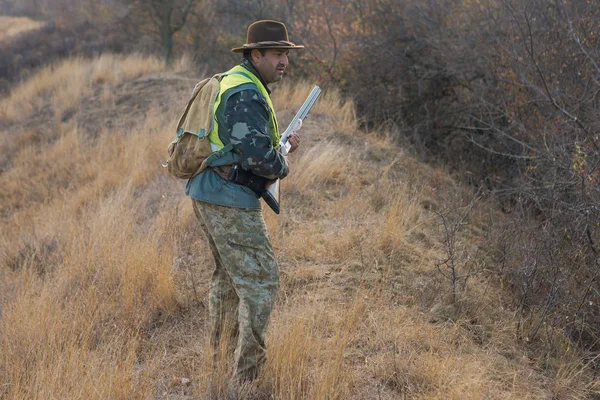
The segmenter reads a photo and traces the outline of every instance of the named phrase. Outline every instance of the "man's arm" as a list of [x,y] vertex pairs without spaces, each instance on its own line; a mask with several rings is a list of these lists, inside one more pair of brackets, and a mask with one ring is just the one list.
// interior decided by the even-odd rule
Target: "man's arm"
[[288,173],[288,166],[284,156],[274,148],[269,129],[269,116],[268,107],[265,101],[257,91],[249,89],[232,94],[227,100],[226,107],[224,111],[224,121],[226,130],[229,134],[229,138],[220,138],[224,143],[231,142],[235,150],[240,156],[240,163],[241,167],[252,172],[257,175],[272,179],[285,177]]

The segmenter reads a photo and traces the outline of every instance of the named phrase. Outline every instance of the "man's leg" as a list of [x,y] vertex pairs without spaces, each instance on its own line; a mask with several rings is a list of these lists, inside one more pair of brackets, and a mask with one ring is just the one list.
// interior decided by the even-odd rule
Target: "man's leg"
[[215,268],[211,278],[209,294],[209,311],[211,330],[210,342],[213,352],[213,368],[217,366],[218,356],[222,364],[232,356],[237,345],[238,329],[238,313],[239,299],[236,293],[231,280],[223,265],[217,246],[210,233],[207,224],[213,225],[217,221],[206,220],[202,209],[206,203],[193,200],[193,209],[209,242],[209,246],[213,255],[215,262]]
[[212,276],[209,293],[209,309],[211,328],[211,334],[210,341],[213,352],[213,357],[214,367],[220,366],[225,369],[234,353],[236,347],[238,334],[238,317],[239,299],[233,287],[231,280],[221,265],[217,264]]
[[203,203],[201,211],[205,218],[217,222],[213,224],[206,224],[210,235],[213,239],[223,266],[231,280],[239,298],[238,317],[238,329],[239,335],[235,352],[235,375],[242,380],[255,378],[266,357],[265,339],[268,322],[276,297],[279,277],[278,270],[273,251],[262,215],[260,210],[244,210]]

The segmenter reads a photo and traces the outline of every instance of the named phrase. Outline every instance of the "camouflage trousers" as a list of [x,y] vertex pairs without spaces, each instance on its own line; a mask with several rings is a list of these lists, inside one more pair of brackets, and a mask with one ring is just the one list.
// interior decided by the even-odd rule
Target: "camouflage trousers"
[[193,200],[193,208],[207,237],[216,265],[210,285],[209,300],[209,308],[211,323],[211,342],[215,356],[223,352],[234,357],[233,373],[236,378],[242,380],[251,380],[257,377],[258,373],[266,358],[265,337],[270,314],[274,304],[278,288],[279,274],[273,251],[262,215],[261,210],[239,209]]

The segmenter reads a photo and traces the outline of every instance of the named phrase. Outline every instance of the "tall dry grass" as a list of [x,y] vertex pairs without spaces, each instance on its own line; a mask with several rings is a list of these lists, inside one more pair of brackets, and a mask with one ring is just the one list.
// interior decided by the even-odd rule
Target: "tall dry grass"
[[[148,398],[154,391],[153,377],[160,365],[151,360],[143,365],[140,350],[149,328],[160,316],[173,313],[177,308],[171,270],[173,257],[173,208],[162,205],[152,207],[153,200],[144,188],[156,181],[167,122],[162,114],[148,110],[147,117],[136,129],[128,132],[106,131],[94,138],[81,129],[66,124],[55,140],[37,148],[26,143],[14,149],[10,168],[2,174],[3,194],[1,200],[4,212],[0,237],[4,295],[0,304],[0,346],[2,350],[2,397],[19,399],[100,398]],[[8,120],[23,121],[49,104],[58,109],[75,106],[101,80],[110,80],[114,84],[162,69],[153,59],[104,56],[95,60],[74,59],[44,70],[18,88],[2,103],[4,111],[17,110],[25,103],[29,111],[3,115]]]
[[57,255],[57,265],[36,265],[26,262],[14,265],[15,284],[19,285],[18,292],[5,303],[0,324],[0,343],[3,350],[3,380],[7,397],[28,399],[69,398],[146,398],[151,392],[150,379],[157,365],[140,369],[138,349],[148,325],[158,312],[169,312],[174,306],[170,269],[172,257],[168,242],[158,246],[162,235],[161,222],[145,232],[139,232],[130,203],[132,194],[121,189],[107,198],[102,204],[84,211],[79,218],[71,216],[64,210],[58,221],[48,222],[52,228],[62,230],[53,232]]
[[[38,192],[45,193],[46,199],[36,212],[21,213],[17,219],[3,225],[2,246],[2,260],[10,281],[17,289],[2,305],[0,346],[3,350],[4,363],[1,369],[8,398],[146,398],[152,391],[151,377],[158,365],[139,368],[139,348],[149,324],[161,313],[171,313],[176,307],[172,277],[173,243],[169,235],[173,209],[156,210],[156,215],[145,215],[150,212],[137,191],[150,180],[146,166],[136,161],[137,157],[148,158],[147,149],[134,144],[144,142],[146,131],[123,139],[98,138],[101,144],[90,145],[89,152],[81,151],[81,158],[58,166],[48,162],[45,172],[65,174],[77,188],[44,187],[44,178],[37,182]],[[80,150],[76,133],[64,137],[56,146]],[[82,164],[86,166],[78,175],[69,172],[81,169]],[[132,166],[129,174],[122,173]]]
[[[382,136],[360,133],[352,102],[344,102],[337,91],[325,91],[303,127],[302,147],[290,157],[291,173],[283,182],[282,215],[263,211],[281,268],[281,287],[268,334],[268,361],[258,384],[229,388],[228,357],[221,358],[215,371],[208,341],[206,296],[213,262],[180,183],[160,169],[174,122],[194,81],[171,80],[154,61],[135,56],[123,58],[108,55],[92,60],[76,59],[48,68],[18,88],[1,104],[3,123],[11,129],[10,157],[3,152],[0,203],[0,397],[8,399],[134,399],[201,398],[211,391],[226,399],[233,390],[242,398],[309,399],[380,399],[585,398],[598,394],[598,384],[575,350],[558,347],[547,368],[536,366],[535,354],[512,338],[512,314],[494,280],[477,276],[458,305],[446,305],[447,285],[433,269],[444,251],[432,208],[444,198],[438,193],[455,187],[450,176],[420,164]],[[127,129],[105,127],[97,132],[57,117],[56,110],[71,109],[79,121],[104,115],[76,105],[99,99],[107,105],[125,104],[131,93],[102,89],[132,83],[149,98],[141,117],[106,107],[106,119],[137,118]],[[274,100],[284,118],[294,114],[312,85],[289,82],[278,87]],[[35,125],[25,130],[14,127],[49,108],[57,135],[47,141]]]

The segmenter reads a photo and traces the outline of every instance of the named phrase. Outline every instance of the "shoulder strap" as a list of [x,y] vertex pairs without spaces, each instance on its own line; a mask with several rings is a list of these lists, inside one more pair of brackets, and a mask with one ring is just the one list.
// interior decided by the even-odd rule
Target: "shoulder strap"
[[252,81],[252,79],[249,74],[246,73],[241,71],[230,71],[221,75],[223,77],[229,75],[241,75],[246,77],[247,78]]

